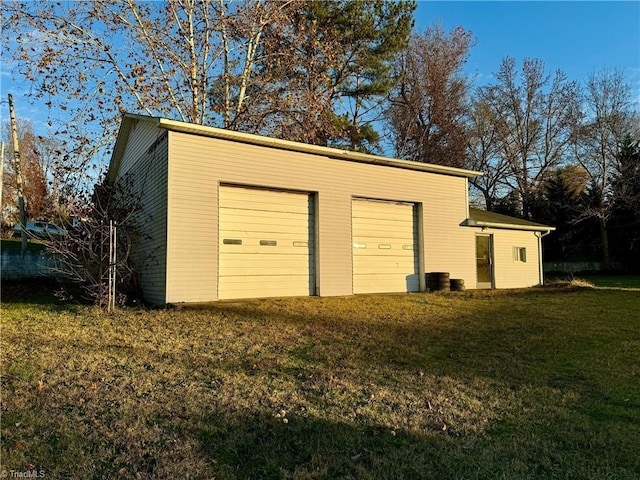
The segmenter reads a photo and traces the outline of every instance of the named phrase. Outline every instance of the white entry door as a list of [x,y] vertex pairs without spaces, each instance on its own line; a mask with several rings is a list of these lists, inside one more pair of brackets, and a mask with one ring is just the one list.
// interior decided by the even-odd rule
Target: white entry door
[[353,281],[353,293],[410,292],[419,291],[420,287],[419,276],[417,234],[414,209],[414,205],[409,203],[354,199],[352,203]]
[[219,220],[219,299],[256,298],[278,296],[306,296],[314,293],[315,287],[313,235],[314,226],[313,211],[310,194],[304,193],[220,185]]

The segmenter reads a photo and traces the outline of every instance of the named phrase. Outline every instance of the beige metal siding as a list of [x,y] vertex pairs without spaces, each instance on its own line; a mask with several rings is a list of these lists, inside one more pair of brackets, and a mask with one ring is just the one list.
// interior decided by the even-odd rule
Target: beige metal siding
[[[130,138],[130,147],[126,150],[132,155],[139,155],[134,162],[130,162],[128,157],[124,156],[122,165],[128,165],[128,171],[118,180],[139,204],[134,206],[134,213],[129,223],[133,226],[131,258],[140,274],[140,283],[145,299],[151,303],[160,304],[166,303],[167,202],[167,135],[159,129],[150,136],[148,130],[142,130],[145,135],[140,139],[135,131]],[[152,142],[153,148],[148,142],[150,137],[161,140]]]
[[437,182],[436,188],[427,191],[424,205],[423,224],[425,239],[425,272],[450,272],[450,278],[464,279],[466,284],[475,285],[475,239],[473,230],[460,225],[468,215],[468,208],[466,203],[466,179],[457,178],[444,182]]
[[[535,232],[529,231],[520,231],[501,229],[486,229],[485,232],[493,234],[494,276],[495,288],[520,288],[533,286],[539,284],[539,264],[538,239]],[[526,262],[519,262],[514,259],[514,247],[526,247]]]
[[419,291],[417,233],[413,204],[354,199],[352,207],[353,267],[353,293],[410,292]]
[[469,285],[475,276],[474,251],[474,236],[462,232],[469,229],[460,225],[467,216],[465,178],[336,160],[325,157],[169,131],[169,189],[167,280],[167,302],[190,302],[218,300],[211,292],[218,292],[218,185],[224,183],[313,192],[317,200],[317,214],[318,293],[323,296],[352,294],[351,202],[353,197],[366,197],[422,204],[423,219],[425,271],[450,271],[453,278],[464,278]]
[[230,299],[281,296],[307,296],[314,292],[313,228],[314,224],[313,208],[309,193],[302,193],[243,188],[235,186],[220,186],[219,231],[219,299]]
[[135,166],[138,161],[141,161],[153,144],[163,138],[168,133],[163,129],[157,128],[154,123],[137,120],[131,130],[120,165],[118,176],[126,175],[129,170]]

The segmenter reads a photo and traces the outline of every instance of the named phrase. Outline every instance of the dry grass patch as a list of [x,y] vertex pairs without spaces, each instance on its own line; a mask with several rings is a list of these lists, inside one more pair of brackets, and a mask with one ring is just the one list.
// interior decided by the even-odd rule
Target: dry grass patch
[[32,466],[44,470],[49,478],[599,478],[636,478],[640,476],[640,329],[638,297],[628,292],[568,288],[517,291],[283,299],[166,310],[125,310],[109,316],[87,307],[7,303],[2,312],[2,470],[22,470]]

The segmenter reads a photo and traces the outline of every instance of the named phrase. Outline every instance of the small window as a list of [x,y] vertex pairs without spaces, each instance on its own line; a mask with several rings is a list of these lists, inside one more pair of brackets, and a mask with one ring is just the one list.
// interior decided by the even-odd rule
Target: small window
[[405,250],[412,250],[414,249],[414,245],[410,244],[406,244],[402,246],[402,249]]
[[263,246],[277,246],[277,241],[273,240],[260,240],[260,245]]
[[223,244],[228,245],[242,245],[242,240],[240,239],[223,239]]
[[308,242],[304,241],[294,241],[293,244],[294,247],[308,247]]
[[391,245],[389,244],[379,244],[378,247],[380,249],[391,249]]
[[356,249],[366,249],[367,247],[366,243],[353,243],[353,248]]
[[527,263],[526,247],[513,247],[513,258],[514,262]]

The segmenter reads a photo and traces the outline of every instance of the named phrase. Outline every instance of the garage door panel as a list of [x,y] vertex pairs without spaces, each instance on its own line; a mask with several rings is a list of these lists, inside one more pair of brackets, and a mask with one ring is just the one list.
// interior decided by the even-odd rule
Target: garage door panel
[[378,244],[386,244],[390,243],[395,244],[412,244],[411,240],[412,230],[402,231],[395,231],[390,228],[384,226],[379,229],[382,230],[376,232],[369,230],[362,232],[357,236],[358,240],[357,244],[366,244],[368,249],[369,244],[377,245]]
[[359,248],[353,249],[353,254],[354,258],[369,258],[373,257],[371,261],[375,261],[375,257],[380,257],[381,260],[388,259],[390,260],[398,258],[409,259],[413,261],[415,254],[412,250],[407,250],[401,251],[395,248],[395,252],[392,255],[389,250],[374,247],[365,249]]
[[[241,254],[235,255],[235,258],[232,258],[233,254],[226,254],[225,260],[231,264],[220,268],[226,268],[225,275],[234,275],[233,268],[244,268],[248,267],[257,268],[268,268],[275,276],[276,272],[273,271],[273,266],[269,263],[277,260],[278,264],[286,268],[295,268],[301,274],[307,274],[313,266],[309,264],[307,255],[278,255],[257,253],[250,256]],[[221,269],[221,274],[224,272]]]
[[[359,229],[357,236],[361,243],[364,241],[382,243],[387,243],[390,241],[404,241],[411,238],[414,229],[395,229],[389,226],[381,225],[378,229],[374,229],[374,227],[368,227]],[[412,243],[411,241],[406,243]]]
[[380,265],[393,265],[400,264],[404,266],[408,265],[413,267],[415,264],[415,257],[413,256],[384,255],[383,252],[376,252],[376,256],[370,255],[354,255],[354,264],[362,265],[369,264],[373,266]]
[[413,204],[397,202],[368,200],[364,199],[354,199],[354,202],[358,202],[361,204],[357,206],[357,211],[354,210],[354,217],[387,218],[398,218],[398,212],[412,212],[413,208]]
[[413,231],[413,224],[405,222],[396,222],[384,220],[377,222],[373,219],[356,219],[358,223],[359,229],[365,231],[369,230],[374,231],[379,231],[378,229],[381,227],[387,227],[399,230],[405,232],[409,232]]
[[266,232],[227,232],[226,235],[221,236],[220,245],[220,250],[221,254],[226,253],[251,254],[276,254],[309,255],[309,248],[313,249],[313,244],[309,240],[309,235],[293,234]]
[[409,242],[410,238],[406,238],[410,235],[408,234],[400,238],[393,238],[389,235],[374,237],[367,237],[359,236],[357,243],[355,240],[352,246],[356,250],[365,250],[390,249],[397,251],[409,252],[415,249],[415,245],[413,243]]
[[254,245],[242,246],[245,248],[239,248],[235,245],[221,245],[220,248],[221,261],[226,260],[226,257],[222,258],[223,255],[237,255],[235,256],[250,255],[255,256],[267,253],[269,255],[273,258],[276,256],[284,256],[299,255],[308,258],[309,256],[306,252],[308,251],[308,247],[293,247],[295,246],[285,247],[280,246],[274,247]]
[[239,187],[221,186],[220,190],[219,299],[309,295],[313,292],[315,282],[312,238],[313,220],[310,197],[307,193],[274,191]]
[[222,238],[232,238],[238,235],[242,235],[245,239],[249,233],[252,238],[265,238],[265,235],[280,235],[289,238],[298,237],[297,240],[308,240],[309,232],[306,226],[269,225],[251,224],[247,223],[245,224],[240,224],[226,225],[226,228],[220,232]]
[[219,232],[224,235],[234,232],[246,232],[257,233],[261,232],[286,234],[290,236],[294,234],[306,238],[308,235],[308,227],[304,225],[301,226],[292,222],[288,222],[288,224],[260,224],[256,222],[251,222],[239,223],[233,222],[233,223],[225,225],[225,228]]
[[285,232],[282,227],[277,231],[267,231],[260,228],[255,228],[255,230],[229,230],[220,232],[220,236],[223,244],[228,243],[232,240],[241,240],[243,245],[259,245],[262,240],[276,240],[282,242],[284,246],[293,245],[293,242],[309,242],[309,232],[307,228],[292,228],[290,232]]
[[[308,200],[308,195],[289,192],[282,192],[234,187],[221,187],[221,199],[228,205],[232,205],[232,209],[262,212],[287,212],[303,214],[307,214],[309,205]],[[247,190],[251,190],[250,196],[247,196]],[[293,195],[299,195],[299,198],[294,198]],[[222,188],[228,190],[223,193]],[[237,191],[228,191],[234,189]]]
[[[390,264],[382,265],[373,265],[367,262],[361,264],[356,266],[359,275],[377,275],[375,274],[387,275],[398,274],[398,268],[405,269],[410,272],[415,268],[412,262],[402,263],[399,265]],[[400,276],[402,278],[406,277],[407,275],[411,275],[411,272]]]
[[[232,268],[224,266],[220,268],[220,275],[230,278],[233,277],[240,277],[271,276],[275,278],[277,276],[274,272],[274,268],[267,265],[258,265],[254,264],[241,266],[236,265]],[[305,265],[305,261],[299,262],[294,262],[290,261],[286,262],[282,261],[280,268],[286,268],[295,269],[296,272],[300,272],[299,276],[308,277],[310,272],[308,265]]]
[[372,222],[369,224],[364,224],[357,219],[354,220],[359,222],[358,230],[359,236],[370,236],[375,237],[391,235],[397,238],[406,238],[407,234],[410,238],[414,230],[412,224],[385,222],[376,223]]
[[[275,275],[267,275],[259,276],[257,275],[250,277],[250,282],[245,276],[231,277],[227,277],[224,283],[220,285],[219,292],[219,298],[223,299],[235,298],[233,299],[250,298],[256,298],[280,296],[309,296],[310,286],[308,282],[309,277],[302,278],[296,275],[289,276],[285,275],[273,276]],[[305,285],[305,279],[308,281]],[[281,292],[287,292],[285,295]]]
[[353,218],[357,220],[360,225],[375,225],[384,224],[397,226],[406,225],[406,228],[412,228],[413,224],[412,222],[408,222],[404,215],[409,216],[412,211],[403,211],[404,209],[397,211],[396,216],[388,216],[388,218],[383,217],[377,218],[370,216],[366,216],[354,215]]
[[353,285],[354,293],[372,293],[418,291],[420,287],[418,273],[417,229],[414,216],[414,205],[405,203],[373,201],[354,199],[352,203],[353,273]]
[[365,294],[366,293],[397,293],[419,291],[419,280],[417,274],[409,275],[402,277],[391,274],[371,274],[364,275],[361,281],[360,289],[357,293]]
[[294,212],[288,211],[277,212],[254,209],[255,210],[246,210],[226,208],[221,208],[220,211],[221,216],[237,223],[245,223],[256,224],[272,222],[285,222],[290,225],[295,224],[309,215],[309,211],[301,212]]
[[378,257],[374,258],[366,257],[354,257],[354,269],[359,273],[365,273],[369,274],[378,272],[387,274],[395,272],[401,274],[412,274],[417,266],[413,258],[400,258]]

